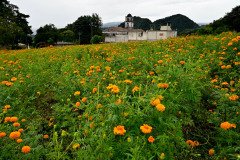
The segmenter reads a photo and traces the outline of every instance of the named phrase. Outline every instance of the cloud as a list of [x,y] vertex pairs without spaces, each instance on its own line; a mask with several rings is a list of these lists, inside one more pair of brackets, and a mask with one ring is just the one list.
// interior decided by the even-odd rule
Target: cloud
[[130,0],[132,1],[126,0],[10,0],[10,2],[18,6],[21,12],[30,15],[29,22],[35,29],[46,24],[52,23],[59,27],[63,27],[70,23],[74,22],[77,18],[83,15],[90,15],[93,13],[97,13],[102,19],[104,23],[109,22],[120,21],[124,21],[124,17],[129,13],[133,15],[151,19],[152,21],[179,13],[187,16],[196,22],[210,22],[224,16],[226,12],[230,12],[232,8],[238,5],[238,0],[170,0]]

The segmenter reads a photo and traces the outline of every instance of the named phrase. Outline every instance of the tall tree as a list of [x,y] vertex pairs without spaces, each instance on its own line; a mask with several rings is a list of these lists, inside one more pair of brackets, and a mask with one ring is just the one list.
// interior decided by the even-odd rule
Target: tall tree
[[27,18],[29,18],[29,16],[19,12],[19,8],[15,5],[9,3],[9,1],[5,0],[1,0],[0,5],[0,46],[7,46],[11,45],[13,46],[18,44],[16,43],[30,43],[31,39],[30,34],[32,34],[31,27],[28,25]]
[[34,39],[34,44],[38,46],[39,43],[44,43],[50,45],[56,43],[59,37],[58,31],[54,24],[48,24],[44,26],[39,28],[37,31],[36,35]]
[[80,43],[87,44],[89,44],[91,39],[94,35],[102,35],[101,26],[102,26],[102,22],[100,17],[96,14],[92,14],[92,16],[87,15],[79,17],[72,25],[67,25],[70,27],[72,27],[75,34],[75,39],[79,39],[80,41]]

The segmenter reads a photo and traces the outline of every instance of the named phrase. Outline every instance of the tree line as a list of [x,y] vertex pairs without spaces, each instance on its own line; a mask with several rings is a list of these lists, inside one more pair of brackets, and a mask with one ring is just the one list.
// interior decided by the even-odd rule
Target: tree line
[[98,14],[95,13],[91,15],[87,15],[79,17],[76,21],[71,24],[69,24],[65,27],[58,30],[54,24],[47,24],[37,29],[36,34],[33,39],[31,27],[26,19],[30,16],[20,12],[18,7],[16,5],[12,4],[7,0],[1,0],[0,5],[0,48],[9,48],[13,49],[17,49],[20,43],[28,45],[32,45],[37,47],[46,46],[54,44],[58,41],[72,42],[73,43],[80,44],[99,43],[102,39],[102,33],[101,29],[102,23],[101,19]]

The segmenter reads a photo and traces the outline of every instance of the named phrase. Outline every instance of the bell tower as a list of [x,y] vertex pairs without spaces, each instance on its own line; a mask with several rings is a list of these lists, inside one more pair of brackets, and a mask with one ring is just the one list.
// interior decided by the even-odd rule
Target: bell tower
[[127,28],[132,29],[134,25],[133,20],[133,18],[131,14],[128,14],[125,18],[125,28]]

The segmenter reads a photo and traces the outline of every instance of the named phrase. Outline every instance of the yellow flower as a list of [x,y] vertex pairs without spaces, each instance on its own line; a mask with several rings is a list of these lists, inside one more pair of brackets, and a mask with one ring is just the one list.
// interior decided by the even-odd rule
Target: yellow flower
[[115,93],[115,94],[120,92],[120,88],[119,90],[118,86],[112,84],[108,84],[110,85],[106,88],[109,90],[113,93]]
[[74,143],[72,147],[73,149],[77,149],[80,148],[80,144],[78,143]]
[[156,105],[160,104],[160,99],[158,98],[151,100],[150,104],[153,106],[158,106]]
[[123,83],[130,84],[133,82],[131,80],[127,79],[123,81],[125,82]]
[[113,131],[115,135],[124,135],[126,132],[125,128],[123,127],[125,126],[119,125],[113,128],[115,129]]
[[152,127],[146,124],[142,124],[144,125],[140,126],[140,130],[145,134],[151,133],[152,131]]
[[135,92],[140,90],[141,89],[137,86],[133,86],[135,87],[132,89],[132,91],[134,94]]
[[74,94],[74,96],[76,96],[80,95],[80,91],[76,91]]

